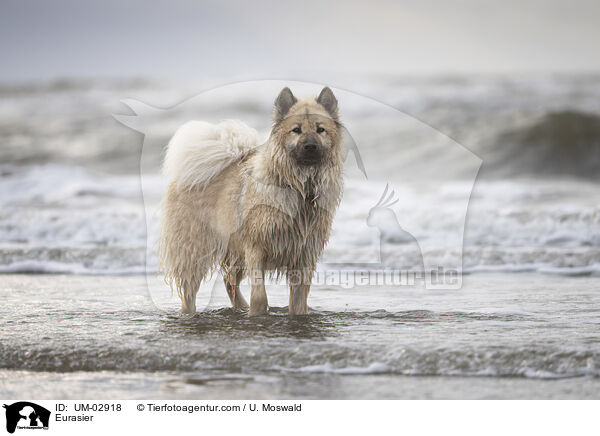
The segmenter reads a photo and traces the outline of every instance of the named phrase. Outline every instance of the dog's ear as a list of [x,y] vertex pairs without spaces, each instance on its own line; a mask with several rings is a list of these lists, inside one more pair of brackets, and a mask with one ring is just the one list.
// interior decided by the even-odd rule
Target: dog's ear
[[333,93],[329,87],[324,87],[317,99],[317,103],[323,106],[331,116],[336,122],[338,118],[338,103],[336,98]]
[[276,124],[282,121],[293,105],[298,101],[296,97],[292,94],[291,90],[286,86],[280,93],[275,101],[274,116],[274,120]]

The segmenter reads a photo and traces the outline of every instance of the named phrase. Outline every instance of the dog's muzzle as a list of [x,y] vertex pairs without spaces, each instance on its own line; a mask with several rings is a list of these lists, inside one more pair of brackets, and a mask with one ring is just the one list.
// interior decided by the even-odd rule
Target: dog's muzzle
[[322,148],[321,144],[317,141],[311,138],[308,138],[304,141],[299,142],[294,151],[294,156],[297,162],[302,165],[316,165],[322,160],[323,154]]

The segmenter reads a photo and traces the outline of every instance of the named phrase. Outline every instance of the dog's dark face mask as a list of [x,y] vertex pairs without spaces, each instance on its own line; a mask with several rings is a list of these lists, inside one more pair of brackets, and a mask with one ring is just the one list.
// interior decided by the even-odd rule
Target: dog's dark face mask
[[[299,136],[293,141],[293,135],[290,139],[296,145],[292,147],[290,152],[293,159],[300,165],[305,165],[307,166],[316,165],[320,163],[326,151],[321,137],[317,130],[324,132],[323,127],[318,127],[311,130],[307,124],[311,123],[299,123],[298,127],[294,128],[291,133]],[[306,132],[302,131],[304,130],[309,130]]]
[[316,166],[322,164],[334,146],[338,146],[340,135],[340,127],[337,121],[337,101],[329,88],[325,88],[316,100],[299,102],[286,87],[275,101],[275,120],[278,140],[286,149],[293,161],[300,166]]

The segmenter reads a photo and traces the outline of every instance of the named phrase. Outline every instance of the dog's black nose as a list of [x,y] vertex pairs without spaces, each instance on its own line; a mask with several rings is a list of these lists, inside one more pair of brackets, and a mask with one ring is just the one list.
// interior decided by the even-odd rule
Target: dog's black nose
[[317,149],[317,144],[313,143],[307,143],[303,145],[304,152],[305,151],[316,151]]

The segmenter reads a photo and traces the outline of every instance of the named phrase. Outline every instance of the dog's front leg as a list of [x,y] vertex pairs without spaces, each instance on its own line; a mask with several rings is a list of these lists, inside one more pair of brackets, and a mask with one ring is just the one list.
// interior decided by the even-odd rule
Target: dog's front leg
[[290,285],[289,310],[288,308],[289,315],[308,315],[308,306],[307,302],[308,296],[310,289],[310,285],[300,284]]
[[264,283],[264,272],[262,268],[253,268],[250,270],[251,284],[251,292],[249,316],[256,316],[263,315],[268,313],[268,304],[266,291]]
[[290,291],[288,311],[289,315],[308,315],[308,306],[307,301],[310,289],[310,283],[313,275],[311,271],[308,270],[298,271],[299,272],[288,273],[288,281],[290,285]]

